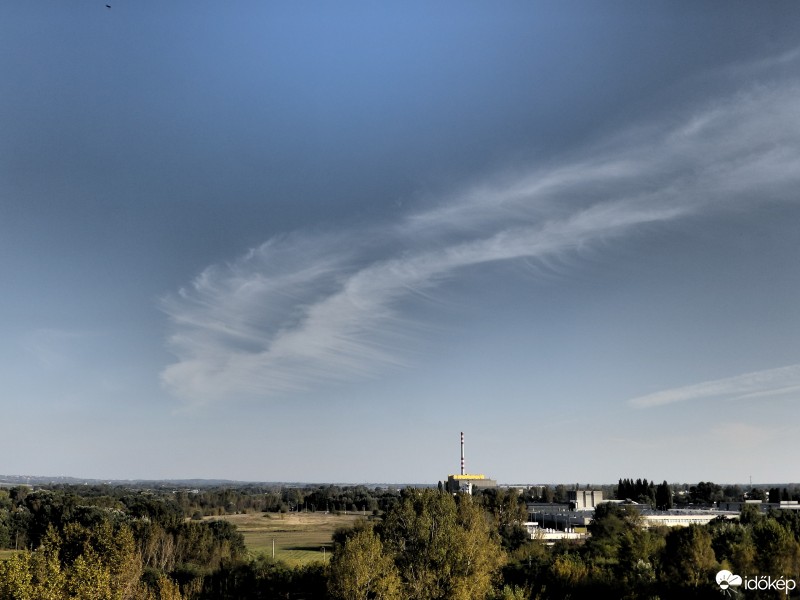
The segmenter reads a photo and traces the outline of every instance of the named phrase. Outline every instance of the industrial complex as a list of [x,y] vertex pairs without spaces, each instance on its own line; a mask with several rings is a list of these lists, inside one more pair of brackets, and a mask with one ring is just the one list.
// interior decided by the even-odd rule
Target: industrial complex
[[[783,510],[800,511],[800,503],[796,501],[784,501],[773,503],[756,500],[723,503],[710,507],[675,508],[667,510],[655,510],[648,504],[642,504],[629,500],[606,499],[602,490],[567,490],[567,502],[527,502],[528,520],[524,524],[531,538],[551,542],[560,539],[581,539],[587,536],[587,528],[594,516],[596,507],[602,503],[611,503],[630,507],[637,512],[643,527],[670,527],[706,524],[715,519],[738,519],[741,509],[746,505],[756,506],[762,513],[771,510]],[[450,493],[474,494],[483,490],[498,487],[497,482],[483,474],[467,473],[465,465],[465,455],[464,432],[460,434],[460,473],[448,475],[446,483],[439,485]]]
[[470,494],[478,490],[497,487],[497,481],[488,478],[482,474],[467,474],[465,468],[464,433],[461,431],[461,450],[460,473],[448,475],[446,486],[447,491],[453,493],[465,493]]

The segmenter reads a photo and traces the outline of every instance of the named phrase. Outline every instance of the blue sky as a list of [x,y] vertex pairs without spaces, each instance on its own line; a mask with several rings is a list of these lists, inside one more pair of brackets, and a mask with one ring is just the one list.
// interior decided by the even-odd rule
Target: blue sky
[[800,426],[800,38],[798,3],[654,2],[357,3],[267,2],[81,2],[6,3],[0,9],[0,331],[0,404],[4,444],[0,473],[115,478],[221,478],[267,481],[354,482],[436,482],[459,468],[459,431],[467,435],[467,467],[505,482],[612,482],[623,476],[675,481],[796,482],[796,447]]

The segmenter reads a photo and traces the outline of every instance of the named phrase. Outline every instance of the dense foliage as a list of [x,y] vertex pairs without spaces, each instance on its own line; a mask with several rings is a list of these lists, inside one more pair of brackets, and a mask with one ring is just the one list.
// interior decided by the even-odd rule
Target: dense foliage
[[[525,501],[532,496],[511,490],[488,490],[476,496],[453,496],[434,489],[392,490],[354,486],[208,488],[200,490],[139,490],[108,486],[0,489],[0,548],[18,549],[0,560],[0,600],[106,599],[110,600],[357,599],[408,600],[465,599],[500,600],[583,598],[663,599],[721,597],[713,576],[722,568],[746,576],[798,577],[800,573],[800,513],[784,510],[761,513],[754,505],[746,506],[738,520],[718,519],[705,526],[644,528],[637,510],[626,505],[602,504],[597,509],[586,542],[557,542],[553,547],[528,538],[522,525],[526,518]],[[200,519],[202,515],[259,510],[317,510],[324,505],[330,509],[357,511],[367,517],[353,528],[336,532],[331,562],[294,567],[246,552],[241,534],[227,521]],[[657,505],[678,496],[667,483],[622,480],[622,495],[648,499]],[[684,488],[681,503],[702,503],[725,497],[731,490],[703,481]],[[764,490],[764,496],[778,499],[795,498],[796,488]],[[787,597],[783,591],[747,591],[747,598]],[[538,496],[564,496],[563,490],[541,490]]]

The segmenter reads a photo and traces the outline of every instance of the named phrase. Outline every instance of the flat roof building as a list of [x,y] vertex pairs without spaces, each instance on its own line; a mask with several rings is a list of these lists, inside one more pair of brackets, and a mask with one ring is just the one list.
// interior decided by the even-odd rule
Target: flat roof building
[[771,503],[759,500],[748,500],[737,502],[719,502],[717,507],[721,510],[733,511],[740,512],[744,506],[752,505],[757,507],[759,511],[765,513],[771,510],[789,510],[800,511],[800,502],[793,500],[785,500]]
[[456,475],[449,475],[447,481],[446,490],[451,493],[457,493],[459,492],[471,494],[475,491],[497,487],[497,481],[488,478],[482,474],[458,474]]
[[573,490],[571,491],[567,491],[567,500],[571,509],[576,510],[594,509],[599,504],[604,501],[603,496],[603,492],[600,490]]

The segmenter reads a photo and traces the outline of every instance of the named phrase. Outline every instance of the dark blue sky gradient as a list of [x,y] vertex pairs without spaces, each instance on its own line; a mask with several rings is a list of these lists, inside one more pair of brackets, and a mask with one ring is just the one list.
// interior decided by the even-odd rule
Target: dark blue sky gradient
[[[447,476],[459,430],[470,430],[476,464],[502,481],[609,481],[632,475],[663,479],[746,480],[761,459],[787,449],[777,443],[746,460],[745,453],[788,432],[774,423],[796,423],[791,377],[773,370],[800,363],[798,200],[792,191],[796,120],[788,99],[799,88],[800,4],[708,2],[437,2],[376,3],[111,1],[81,2],[4,3],[0,8],[0,321],[5,340],[0,343],[0,413],[15,426],[9,443],[25,444],[23,432],[39,426],[50,441],[39,449],[18,453],[0,471],[107,477],[222,477],[269,480],[432,481]],[[743,455],[687,467],[688,453],[650,463],[641,457],[703,437],[711,446],[739,435]],[[641,409],[646,395],[716,380],[732,380],[716,404],[677,401]],[[741,392],[774,394],[767,411],[739,410],[734,377],[768,370],[776,388]],[[307,434],[315,438],[282,463],[238,458],[260,452],[257,438],[285,447]],[[526,458],[543,447],[571,447],[585,459],[533,467]],[[606,451],[593,459],[575,437],[596,435],[602,429]],[[792,478],[791,464],[778,462],[762,472],[763,481]],[[96,430],[113,451],[74,441]],[[341,329],[313,328],[314,306]],[[515,250],[532,236],[555,246]],[[553,179],[543,191],[508,192]],[[139,462],[142,453],[169,457],[156,464]],[[373,456],[354,461],[364,447],[377,448]],[[620,226],[615,211],[638,216]],[[662,423],[671,435],[646,434]]]

